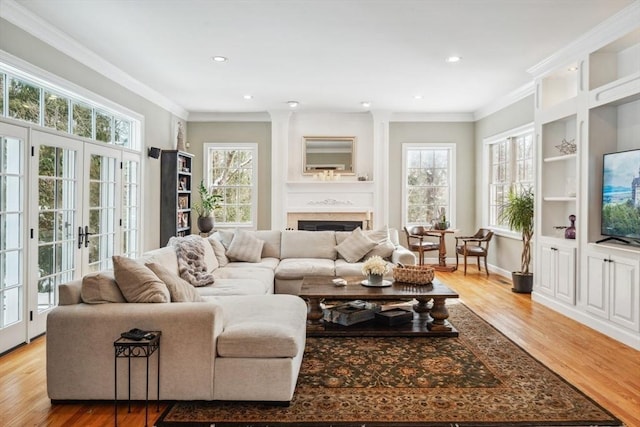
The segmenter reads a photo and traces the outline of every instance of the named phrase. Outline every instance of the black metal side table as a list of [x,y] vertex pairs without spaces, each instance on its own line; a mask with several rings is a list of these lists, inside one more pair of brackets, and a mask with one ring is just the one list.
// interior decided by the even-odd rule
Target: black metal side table
[[145,407],[145,427],[148,425],[149,376],[149,358],[157,349],[157,412],[159,412],[160,371],[160,343],[161,331],[149,331],[154,336],[148,339],[144,339],[137,341],[121,337],[114,341],[115,356],[114,365],[114,398],[115,420],[115,426],[117,426],[117,395],[118,391],[117,380],[118,374],[117,363],[119,358],[128,358],[128,411],[131,412],[131,358],[146,358],[146,384]]

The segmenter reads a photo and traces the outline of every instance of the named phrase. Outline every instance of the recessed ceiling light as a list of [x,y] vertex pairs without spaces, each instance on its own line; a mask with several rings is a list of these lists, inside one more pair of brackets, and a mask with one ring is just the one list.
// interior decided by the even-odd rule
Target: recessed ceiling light
[[576,66],[572,66],[568,68],[568,71],[573,72],[578,70],[578,67]]
[[364,102],[361,102],[362,107],[365,108],[369,108],[371,106],[371,102],[367,101],[362,101]]
[[246,100],[250,100],[253,99],[253,96],[250,94],[246,94],[242,97]]
[[287,104],[292,108],[296,108],[299,104],[299,102],[297,101],[287,101]]
[[423,99],[423,96],[418,94],[416,95],[414,95],[414,99],[418,100]]
[[229,59],[223,56],[213,56],[212,58],[214,62],[218,62],[222,63],[223,62],[227,62],[228,60]]
[[461,57],[459,56],[449,56],[446,60],[446,62],[451,63],[455,63],[460,61],[461,59]]

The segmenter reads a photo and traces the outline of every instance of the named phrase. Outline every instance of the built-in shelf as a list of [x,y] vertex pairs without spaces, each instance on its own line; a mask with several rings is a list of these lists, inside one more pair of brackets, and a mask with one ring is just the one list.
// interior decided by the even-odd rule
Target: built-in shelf
[[547,197],[543,197],[543,200],[549,202],[574,202],[578,199],[574,196],[549,196]]
[[553,162],[570,160],[575,159],[577,158],[577,154],[572,154],[558,156],[555,156],[544,158],[544,162]]

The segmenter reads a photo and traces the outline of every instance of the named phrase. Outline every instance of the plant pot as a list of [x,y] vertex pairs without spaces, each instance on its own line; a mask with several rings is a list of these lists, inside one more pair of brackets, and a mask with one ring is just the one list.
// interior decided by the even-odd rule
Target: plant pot
[[512,291],[518,293],[531,293],[533,286],[533,273],[512,272],[512,278],[513,286]]
[[383,280],[383,275],[371,274],[369,274],[368,277],[368,283],[371,285],[381,285]]
[[197,224],[200,231],[200,232],[204,233],[208,233],[213,229],[214,225],[214,218],[213,216],[209,216],[203,217],[204,216],[199,216],[197,220]]

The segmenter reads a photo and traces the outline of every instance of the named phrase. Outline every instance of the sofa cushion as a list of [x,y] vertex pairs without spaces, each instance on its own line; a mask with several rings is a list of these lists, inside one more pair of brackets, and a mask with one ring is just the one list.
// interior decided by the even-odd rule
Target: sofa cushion
[[217,278],[215,284],[210,286],[195,288],[201,297],[222,296],[255,295],[265,295],[273,292],[271,290],[272,285],[266,285],[264,281],[258,279],[246,278],[239,279],[235,278]]
[[282,234],[280,230],[258,230],[250,232],[257,238],[264,241],[261,258],[280,258],[281,242],[281,234]]
[[127,302],[134,303],[165,303],[170,302],[170,295],[166,285],[148,268],[132,259],[116,255],[112,256],[115,280],[123,295]]
[[145,263],[145,266],[155,273],[159,279],[163,281],[169,290],[171,302],[199,302],[203,300],[193,286],[173,272],[161,265],[156,263]]
[[[295,357],[304,350],[306,321],[306,305],[299,297],[290,295],[266,295],[263,296],[227,297],[219,300],[222,307],[224,322],[223,330],[217,341],[217,352],[220,357],[251,358],[262,358]],[[252,307],[251,311],[246,309]]]
[[[335,275],[340,277],[351,276],[362,276],[362,266],[365,262],[350,263],[345,260],[340,259],[335,261]],[[394,264],[388,261],[389,269],[389,273],[385,274],[385,278],[393,278],[393,270]]]
[[258,239],[251,234],[242,230],[237,230],[234,235],[233,239],[226,252],[227,257],[233,260],[249,262],[255,263],[260,262],[264,241]]
[[287,230],[282,232],[281,241],[281,259],[292,258],[319,258],[332,260],[336,259],[337,252],[335,248],[336,244],[335,235],[335,231],[313,231]]
[[113,272],[109,271],[102,271],[87,274],[82,278],[81,295],[82,302],[89,304],[116,303],[124,303],[126,301],[115,280]]
[[214,252],[216,258],[218,262],[219,267],[223,267],[227,265],[230,261],[226,254],[226,249],[222,243],[217,237],[211,236],[208,240]]
[[249,267],[243,268],[226,268],[220,268],[213,272],[216,282],[213,286],[217,286],[219,280],[224,279],[232,279],[236,280],[239,287],[243,286],[246,280],[258,280],[262,285],[258,292],[253,292],[258,294],[273,293],[274,279],[274,270],[263,268],[253,268]]
[[320,276],[335,276],[335,263],[333,260],[317,258],[288,258],[282,260],[276,269],[275,274],[278,279],[301,279],[305,276],[317,275]]
[[378,244],[365,235],[360,228],[356,228],[343,242],[336,246],[336,250],[343,258],[349,262],[357,262],[366,254]]
[[385,226],[379,230],[366,231],[365,235],[377,244],[364,256],[364,260],[373,256],[379,256],[383,258],[389,258],[395,249],[395,245],[391,241],[388,227]]
[[263,268],[267,268],[271,270],[275,270],[280,261],[278,258],[263,258],[257,263],[250,263],[239,261],[233,261],[228,263],[225,267],[228,268],[257,268],[255,267]]

